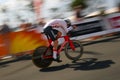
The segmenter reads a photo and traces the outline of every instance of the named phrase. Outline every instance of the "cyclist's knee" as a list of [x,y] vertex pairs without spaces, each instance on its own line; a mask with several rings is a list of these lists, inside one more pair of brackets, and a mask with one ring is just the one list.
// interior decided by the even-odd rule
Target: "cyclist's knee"
[[57,38],[61,37],[62,33],[59,31],[57,34]]

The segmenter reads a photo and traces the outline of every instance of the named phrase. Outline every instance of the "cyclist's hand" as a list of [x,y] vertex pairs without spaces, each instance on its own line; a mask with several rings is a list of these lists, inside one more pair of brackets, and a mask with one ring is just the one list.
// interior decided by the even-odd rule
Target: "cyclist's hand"
[[66,34],[69,36],[71,36],[71,31],[70,31]]
[[74,30],[75,29],[78,27],[74,25],[72,26]]

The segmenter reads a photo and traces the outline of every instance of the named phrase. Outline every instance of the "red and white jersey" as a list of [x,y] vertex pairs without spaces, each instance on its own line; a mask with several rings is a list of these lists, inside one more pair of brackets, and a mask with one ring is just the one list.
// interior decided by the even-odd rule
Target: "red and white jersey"
[[44,29],[50,26],[54,29],[58,30],[58,31],[62,32],[62,36],[65,36],[68,31],[72,29],[72,27],[67,28],[67,26],[66,22],[62,19],[55,19],[53,20],[52,20],[46,24],[43,28]]

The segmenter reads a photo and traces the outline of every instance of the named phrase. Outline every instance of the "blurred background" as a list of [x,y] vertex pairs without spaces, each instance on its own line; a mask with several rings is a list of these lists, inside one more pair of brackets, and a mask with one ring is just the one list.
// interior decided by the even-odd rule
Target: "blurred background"
[[[0,52],[1,50],[0,55],[2,57],[6,55],[11,54],[21,53],[25,51],[29,52],[29,51],[33,50],[37,47],[41,45],[47,45],[46,40],[40,33],[41,31],[42,33],[42,28],[45,24],[47,22],[52,19],[61,18],[68,18],[72,20],[73,24],[74,24],[80,27],[79,28],[78,31],[73,31],[73,34],[77,33],[75,36],[83,35],[82,39],[87,38],[89,37],[84,37],[85,34],[88,34],[101,31],[120,27],[120,0],[0,0]],[[83,28],[82,28],[79,26],[87,26]],[[108,33],[113,33],[113,29],[112,32],[109,31]],[[106,19],[110,19],[108,20],[106,22]],[[79,33],[81,32],[79,31],[85,31],[83,32]],[[115,29],[114,33],[116,31]],[[100,34],[103,35],[103,33]],[[27,44],[27,46],[24,45]],[[112,17],[114,16],[115,18]],[[102,21],[102,25],[101,23]]]
[[7,23],[12,28],[16,27],[22,23],[25,22],[36,23],[36,19],[37,20],[41,18],[45,18],[47,20],[55,18],[63,18],[70,17],[74,15],[74,7],[77,6],[81,5],[82,6],[81,15],[84,16],[91,16],[99,14],[100,11],[105,10],[106,15],[107,14],[115,12],[119,11],[117,10],[118,6],[120,3],[120,1],[118,0],[53,0],[55,1],[47,0],[0,0],[0,15],[1,19],[0,20],[0,24]]

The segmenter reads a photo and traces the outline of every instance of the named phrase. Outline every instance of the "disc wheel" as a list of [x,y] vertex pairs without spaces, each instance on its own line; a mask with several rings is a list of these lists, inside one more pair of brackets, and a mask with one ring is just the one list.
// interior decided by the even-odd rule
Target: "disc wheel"
[[34,64],[35,65],[40,68],[45,68],[51,65],[52,61],[52,59],[46,58],[48,59],[44,59],[43,56],[46,51],[47,56],[48,55],[52,55],[52,50],[49,48],[45,46],[41,46],[37,48],[36,48],[34,52],[33,53],[32,57],[32,61]]

